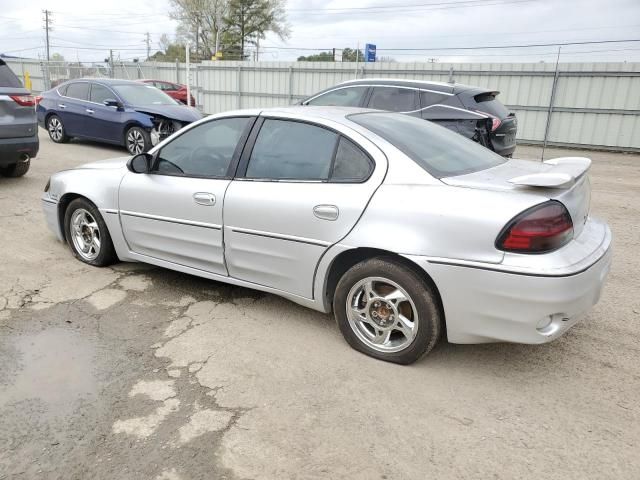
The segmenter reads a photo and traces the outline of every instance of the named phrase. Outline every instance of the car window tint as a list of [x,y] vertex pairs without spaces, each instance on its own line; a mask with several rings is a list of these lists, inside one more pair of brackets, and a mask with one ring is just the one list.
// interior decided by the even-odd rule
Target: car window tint
[[246,174],[247,178],[271,179],[312,180],[324,180],[328,179],[337,139],[337,134],[323,128],[299,122],[266,119],[256,140],[249,162]]
[[420,91],[421,106],[422,108],[436,104],[440,103],[448,96],[441,93],[430,92],[426,91]]
[[10,68],[4,61],[0,60],[0,87],[21,88],[23,87],[20,81]]
[[350,120],[368,129],[386,140],[404,153],[434,177],[440,178],[465,174],[490,168],[504,163],[505,159],[488,149],[447,129],[430,122],[415,117],[402,114],[380,112],[376,113],[355,114],[347,116]]
[[101,85],[97,84],[92,84],[91,88],[90,97],[90,101],[97,103],[103,104],[104,101],[109,99],[116,100],[115,95],[107,88]]
[[83,100],[87,100],[88,98],[89,84],[85,82],[78,83],[72,83],[68,85],[65,96],[73,98]]
[[352,142],[343,137],[341,137],[334,162],[334,166],[331,178],[332,181],[342,182],[355,181],[363,181],[370,175],[372,168],[371,162],[366,154]]
[[416,110],[416,91],[411,89],[391,87],[374,87],[368,106],[370,108],[398,112],[406,112]]
[[221,177],[226,176],[236,147],[250,119],[246,118],[228,118],[211,121],[195,127],[181,135],[163,147],[159,154],[155,172],[165,174],[173,174],[190,176]]
[[362,99],[368,87],[350,87],[348,88],[343,88],[331,91],[320,96],[308,102],[307,105],[318,106],[353,106],[355,107],[360,106]]

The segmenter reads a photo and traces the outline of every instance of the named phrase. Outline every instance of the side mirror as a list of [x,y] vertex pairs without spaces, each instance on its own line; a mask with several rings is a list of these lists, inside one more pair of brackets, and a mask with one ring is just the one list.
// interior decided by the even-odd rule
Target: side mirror
[[107,99],[103,102],[106,106],[110,107],[114,107],[118,110],[121,110],[123,107],[122,103],[117,100],[113,99]]
[[149,172],[152,164],[153,156],[147,152],[133,156],[127,163],[127,168],[133,173],[140,174]]

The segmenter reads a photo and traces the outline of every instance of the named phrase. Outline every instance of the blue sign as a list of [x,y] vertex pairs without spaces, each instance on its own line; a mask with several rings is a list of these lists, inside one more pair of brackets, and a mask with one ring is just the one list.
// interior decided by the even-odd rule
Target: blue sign
[[366,44],[365,49],[365,62],[375,62],[376,60],[376,45],[372,44]]

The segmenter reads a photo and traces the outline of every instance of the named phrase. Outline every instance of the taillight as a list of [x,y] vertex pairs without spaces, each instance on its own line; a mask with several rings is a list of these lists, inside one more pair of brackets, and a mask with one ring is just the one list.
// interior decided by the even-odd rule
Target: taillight
[[500,126],[502,124],[502,120],[495,116],[486,112],[479,110],[475,110],[476,112],[486,116],[491,120],[491,132],[493,132],[497,130]]
[[10,98],[11,98],[17,103],[22,106],[36,106],[35,97],[31,95],[11,95]]
[[527,210],[520,214],[510,221],[498,237],[496,243],[497,248],[504,251],[522,253],[545,253],[558,249],[570,241],[573,237],[573,225],[571,217],[564,205],[556,201],[549,201]]

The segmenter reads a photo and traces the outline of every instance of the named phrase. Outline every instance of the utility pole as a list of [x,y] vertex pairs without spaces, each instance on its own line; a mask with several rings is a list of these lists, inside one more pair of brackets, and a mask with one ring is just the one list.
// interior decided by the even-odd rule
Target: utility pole
[[146,43],[147,55],[146,60],[148,61],[150,57],[151,42],[150,41],[150,33],[148,32],[146,32],[145,37],[146,37],[145,42]]
[[44,28],[46,33],[46,54],[47,62],[51,61],[50,60],[50,49],[49,34],[51,29],[50,25],[52,21],[50,17],[51,17],[51,12],[48,10],[43,10],[43,12],[45,16],[44,20],[45,24]]
[[109,61],[110,67],[110,77],[113,78],[114,78],[114,66],[113,55],[113,51],[114,50],[110,49]]

